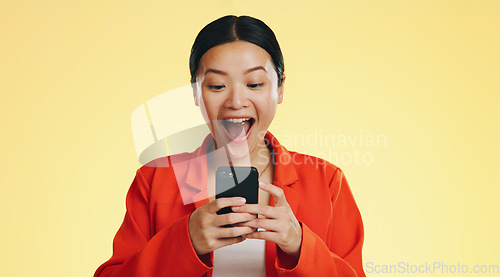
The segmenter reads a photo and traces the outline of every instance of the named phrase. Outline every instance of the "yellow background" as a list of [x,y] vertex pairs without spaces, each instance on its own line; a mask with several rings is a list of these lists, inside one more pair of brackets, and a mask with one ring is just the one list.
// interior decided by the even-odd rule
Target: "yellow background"
[[[189,83],[188,59],[190,48],[198,31],[210,21],[227,14],[247,14],[262,19],[274,30],[284,52],[286,80],[285,98],[270,129],[278,136],[304,136],[317,132],[354,137],[362,135],[384,135],[387,143],[370,147],[331,145],[324,146],[288,145],[292,149],[314,154],[325,153],[329,148],[345,154],[358,150],[373,156],[371,164],[336,163],[344,169],[364,219],[365,231],[364,261],[376,264],[442,262],[452,264],[500,264],[499,184],[499,97],[500,1],[198,1],[9,1],[0,2],[0,84],[1,144],[0,207],[2,223],[0,241],[0,276],[91,276],[98,266],[110,257],[112,239],[123,219],[125,195],[139,165],[131,136],[130,115],[135,108],[157,94]],[[395,274],[371,274],[375,276],[399,276]]]

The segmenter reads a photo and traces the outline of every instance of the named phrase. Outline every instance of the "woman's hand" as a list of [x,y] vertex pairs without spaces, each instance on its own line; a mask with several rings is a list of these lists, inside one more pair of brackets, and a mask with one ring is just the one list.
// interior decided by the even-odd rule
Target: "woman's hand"
[[266,205],[256,204],[247,204],[240,207],[231,208],[237,213],[249,213],[262,215],[267,218],[257,218],[248,222],[239,225],[255,228],[262,228],[268,231],[259,231],[244,235],[245,238],[258,239],[262,239],[274,242],[279,246],[282,251],[298,260],[302,241],[302,228],[298,221],[295,217],[285,197],[283,190],[279,187],[261,182],[259,185],[261,189],[271,194],[275,201],[275,207]]
[[[220,198],[203,205],[197,209],[191,214],[188,225],[190,238],[193,246],[197,254],[201,256],[221,247],[240,242],[246,239],[241,235],[249,234],[255,230],[250,227],[241,226],[237,223],[247,222],[256,218],[253,214],[243,212],[239,213],[233,213],[217,215],[216,212],[225,207],[231,206],[236,207],[243,206],[246,198],[236,197],[230,198]],[[221,227],[229,224],[238,224],[238,227]]]

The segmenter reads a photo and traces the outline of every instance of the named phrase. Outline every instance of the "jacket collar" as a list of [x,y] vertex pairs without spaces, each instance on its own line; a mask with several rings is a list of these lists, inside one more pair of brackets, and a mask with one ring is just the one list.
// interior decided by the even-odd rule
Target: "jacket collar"
[[265,138],[266,142],[273,150],[273,161],[275,165],[274,180],[274,184],[283,188],[283,187],[288,186],[298,181],[298,177],[293,162],[293,158],[287,149],[279,143],[277,139],[269,132],[267,132]]
[[[268,131],[265,136],[266,144],[272,148],[273,152],[273,161],[275,165],[274,179],[273,184],[284,190],[287,201],[295,213],[298,203],[299,195],[289,186],[298,181],[298,178],[293,161],[293,157],[285,147],[281,145],[275,137]],[[207,176],[207,151],[213,147],[214,140],[210,133],[204,140],[201,146],[193,152],[188,162],[187,174],[186,175],[185,184],[193,189],[192,200],[197,208],[209,201],[208,197],[206,180]],[[274,206],[274,199],[271,198],[270,206]]]

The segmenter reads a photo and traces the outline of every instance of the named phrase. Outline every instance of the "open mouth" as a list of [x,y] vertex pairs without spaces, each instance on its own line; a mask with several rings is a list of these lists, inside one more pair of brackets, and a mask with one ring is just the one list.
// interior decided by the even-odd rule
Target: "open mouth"
[[227,135],[230,140],[234,142],[239,142],[243,141],[247,139],[250,132],[252,126],[255,121],[255,118],[227,118],[222,121],[224,127]]

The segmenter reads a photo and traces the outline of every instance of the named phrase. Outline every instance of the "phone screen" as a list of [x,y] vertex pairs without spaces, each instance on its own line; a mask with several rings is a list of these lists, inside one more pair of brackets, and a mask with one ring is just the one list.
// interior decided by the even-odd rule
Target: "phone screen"
[[[257,169],[254,167],[236,167],[224,166],[218,168],[216,172],[216,198],[231,197],[244,197],[247,204],[258,204],[258,179],[259,175]],[[218,211],[217,214],[224,214],[232,212],[231,207],[225,207]]]

